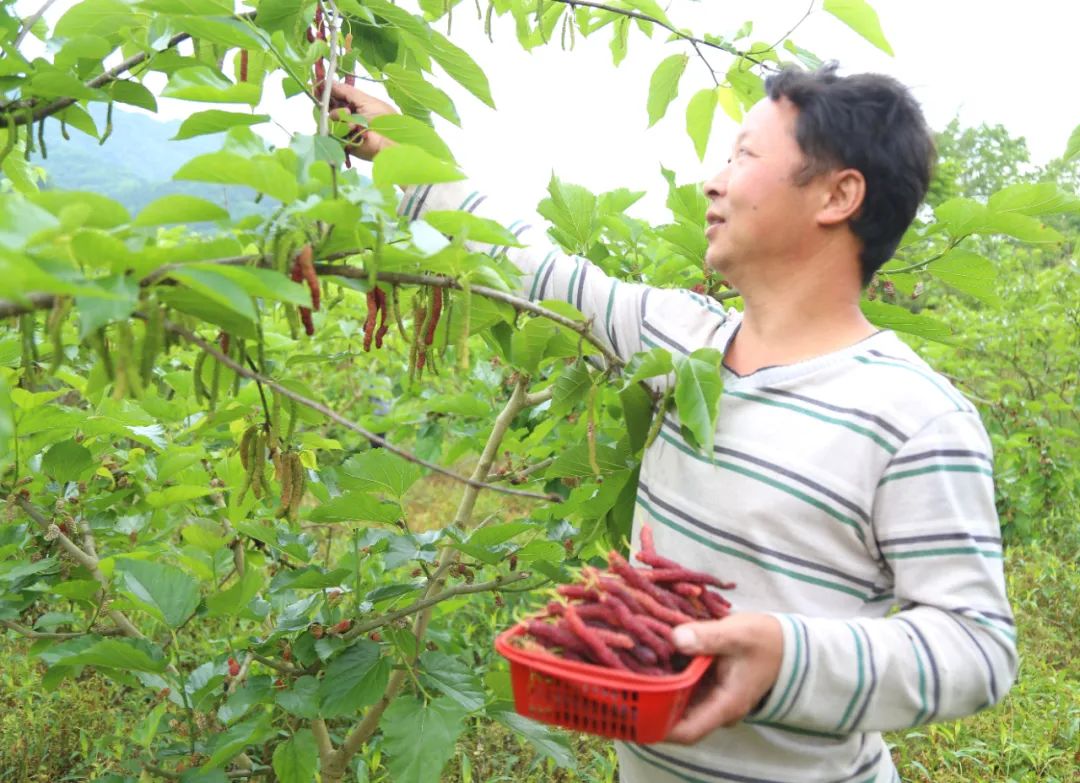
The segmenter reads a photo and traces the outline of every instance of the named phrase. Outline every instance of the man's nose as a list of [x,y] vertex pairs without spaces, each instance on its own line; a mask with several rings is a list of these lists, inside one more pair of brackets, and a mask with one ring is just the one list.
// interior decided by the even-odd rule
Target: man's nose
[[726,192],[726,186],[727,178],[726,167],[704,183],[703,190],[706,197],[710,200],[720,197]]

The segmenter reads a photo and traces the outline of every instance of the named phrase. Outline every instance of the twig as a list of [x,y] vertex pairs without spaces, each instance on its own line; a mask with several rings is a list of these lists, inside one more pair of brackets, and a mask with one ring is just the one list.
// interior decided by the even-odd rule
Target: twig
[[31,639],[52,639],[56,640],[78,638],[90,635],[110,636],[121,635],[122,631],[118,628],[113,628],[75,632],[39,632],[12,621],[0,620],[0,626],[3,626],[16,633]]
[[332,13],[332,20],[330,14],[324,14],[328,26],[327,41],[330,50],[320,103],[319,124],[319,136],[329,136],[329,113],[332,85],[336,75],[337,55],[337,24],[339,20],[337,9],[332,0],[324,0]]
[[303,671],[289,664],[277,661],[249,650],[249,655],[256,661],[283,674],[296,675],[302,674]]
[[[381,436],[369,431],[339,414],[321,403],[304,396],[268,377],[247,368],[222,353],[212,345],[181,325],[165,320],[164,327],[201,349],[217,361],[240,375],[260,382],[267,387],[321,414],[329,419],[410,462],[417,464],[477,489],[491,489],[497,492],[551,502],[562,501],[557,496],[504,488],[467,478],[441,466],[423,459],[391,443]],[[145,318],[145,314],[136,312],[135,317]]]
[[31,29],[56,0],[47,0],[39,9],[24,20],[17,36],[12,45],[14,49],[18,49],[25,37]]
[[408,606],[380,616],[359,624],[355,624],[341,637],[348,640],[375,630],[395,621],[414,614],[451,598],[459,596],[502,589],[505,586],[530,578],[532,573],[525,571],[507,573],[486,582],[467,583],[448,588],[434,595],[420,599]]
[[734,56],[742,58],[766,68],[772,69],[765,61],[759,60],[747,53],[737,49],[726,43],[715,43],[686,34],[673,26],[656,18],[638,11],[615,7],[588,0],[552,0],[574,8],[580,6],[593,8],[606,11],[639,20],[653,23],[669,31],[674,35],[679,38],[695,44],[707,46],[723,51]]

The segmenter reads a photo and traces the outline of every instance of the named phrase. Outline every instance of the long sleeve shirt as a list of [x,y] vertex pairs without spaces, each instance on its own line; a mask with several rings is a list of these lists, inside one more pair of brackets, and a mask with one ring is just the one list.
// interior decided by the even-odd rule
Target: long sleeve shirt
[[[1016,631],[1005,589],[1002,548],[994,501],[991,446],[977,412],[965,398],[890,331],[881,331],[847,348],[790,365],[767,367],[745,376],[723,369],[724,388],[711,456],[696,451],[683,440],[675,413],[667,413],[657,438],[644,454],[637,495],[633,541],[644,522],[652,527],[659,553],[738,584],[729,595],[736,611],[773,613],[780,621],[784,640],[779,677],[765,701],[736,726],[716,730],[694,746],[617,744],[623,783],[736,780],[740,783],[889,783],[899,779],[880,732],[969,715],[1002,699],[1016,676]],[[496,205],[464,185],[424,187],[406,194],[402,209],[415,220],[428,209],[465,209],[512,226],[524,247],[507,253],[523,273],[522,289],[532,300],[564,299],[592,318],[595,334],[622,358],[656,346],[680,355],[708,345],[723,351],[739,326],[741,314],[694,293],[619,282],[586,261],[551,249],[540,231],[499,213]],[[667,379],[650,381],[660,391]]]

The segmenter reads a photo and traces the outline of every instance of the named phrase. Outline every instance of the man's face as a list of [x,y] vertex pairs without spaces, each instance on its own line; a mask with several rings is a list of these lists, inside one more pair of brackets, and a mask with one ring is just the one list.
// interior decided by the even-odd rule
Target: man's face
[[805,162],[795,136],[796,107],[785,99],[777,101],[765,98],[746,114],[727,166],[705,184],[704,191],[710,203],[708,210],[706,265],[737,283],[746,281],[747,270],[797,259],[816,223],[814,216],[819,205],[817,190],[811,186],[803,187],[795,185],[795,177]]

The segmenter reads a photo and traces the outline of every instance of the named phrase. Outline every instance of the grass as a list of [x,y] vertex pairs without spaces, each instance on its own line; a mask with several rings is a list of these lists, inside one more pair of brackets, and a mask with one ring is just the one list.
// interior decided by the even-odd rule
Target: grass
[[[1064,535],[1047,535],[1040,541],[1008,549],[1006,565],[1010,594],[1017,617],[1022,665],[1018,681],[1002,704],[967,719],[888,734],[893,756],[904,780],[940,783],[1080,783],[1080,671],[1074,664],[1080,657],[1080,530]],[[60,683],[54,691],[45,691],[40,682],[44,667],[26,656],[27,642],[0,632],[0,783],[36,783],[89,780],[125,758],[124,739],[145,713],[142,696],[89,671]],[[500,724],[478,718],[470,724],[442,778],[446,783],[571,783],[616,781],[618,768],[610,742],[583,735],[565,734],[577,769],[561,769],[537,753],[530,743]],[[449,480],[432,477],[410,492],[408,514],[411,529],[419,530],[441,525],[456,504],[460,489]],[[524,501],[483,493],[475,519],[497,512],[509,518],[528,510]],[[495,608],[479,605],[489,597],[478,596],[471,612],[494,621]]]

